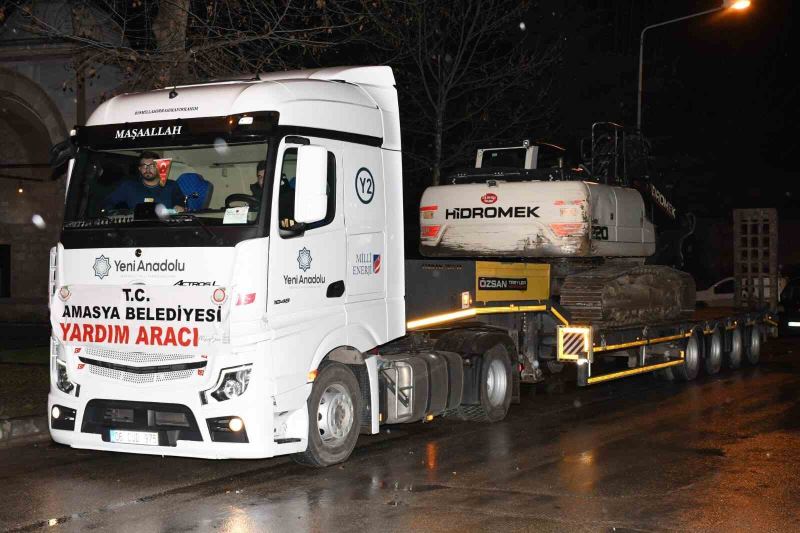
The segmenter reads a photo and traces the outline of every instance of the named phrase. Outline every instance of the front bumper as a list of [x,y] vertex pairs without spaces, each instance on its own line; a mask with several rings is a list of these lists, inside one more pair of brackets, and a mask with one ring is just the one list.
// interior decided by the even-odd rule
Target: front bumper
[[[111,376],[86,373],[88,365],[75,373],[76,388],[67,394],[52,384],[48,400],[49,431],[54,441],[76,448],[144,454],[215,459],[234,458],[266,458],[305,450],[307,438],[281,439],[276,439],[275,427],[283,421],[275,420],[273,401],[275,394],[270,380],[264,378],[264,368],[254,364],[249,385],[241,396],[223,401],[211,401],[199,394],[216,383],[216,377],[223,368],[210,363],[206,373],[167,383],[137,383],[122,381]],[[158,445],[114,443],[110,433],[116,430],[157,434]],[[223,359],[225,368],[264,359],[249,352],[245,354],[229,354]],[[241,419],[243,426],[240,431],[230,431],[227,421],[234,417]],[[53,412],[55,406],[60,417],[55,418]]]
[[[204,458],[260,458],[271,457],[279,453],[272,437],[272,409],[265,402],[253,401],[255,396],[246,394],[239,398],[209,408],[191,400],[192,395],[176,393],[164,394],[146,394],[148,401],[142,401],[142,390],[135,394],[117,392],[112,399],[89,398],[90,387],[84,386],[79,399],[57,392],[50,394],[48,403],[51,435],[54,441],[77,448],[159,455],[167,455]],[[112,442],[109,434],[114,430],[157,433],[159,444],[155,446]],[[213,422],[238,416],[243,422],[243,428],[238,432],[228,432],[230,439],[220,438],[219,424]],[[64,413],[74,409],[74,423],[64,422]],[[53,418],[53,406],[59,407],[61,419]],[[75,429],[68,429],[71,424]]]

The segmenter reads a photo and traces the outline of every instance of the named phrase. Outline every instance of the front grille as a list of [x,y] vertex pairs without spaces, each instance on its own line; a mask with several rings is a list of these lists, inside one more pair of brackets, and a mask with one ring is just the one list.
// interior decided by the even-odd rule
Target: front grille
[[79,357],[80,362],[89,366],[89,373],[110,379],[118,380],[138,384],[155,383],[187,379],[193,375],[195,369],[203,369],[207,364],[207,360],[199,361],[157,365],[153,366],[132,366],[84,357]]
[[89,364],[89,373],[111,379],[123,381],[138,384],[154,383],[172,381],[186,379],[190,378],[194,372],[193,370],[184,370],[168,372],[145,374],[135,373],[106,368]]
[[104,359],[132,363],[166,363],[191,360],[195,357],[193,354],[167,353],[154,353],[134,352],[115,350],[93,347],[87,347],[86,352],[88,356],[97,357]]

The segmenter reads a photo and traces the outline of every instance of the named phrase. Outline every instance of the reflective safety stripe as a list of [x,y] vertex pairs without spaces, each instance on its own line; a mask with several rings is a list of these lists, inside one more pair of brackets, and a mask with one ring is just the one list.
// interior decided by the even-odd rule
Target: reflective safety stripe
[[594,347],[593,351],[596,353],[599,352],[610,351],[632,347],[644,346],[652,344],[656,344],[673,340],[676,340],[690,337],[693,333],[691,332],[681,334],[651,339],[645,339],[618,344]]
[[680,365],[684,363],[684,359],[640,367],[618,372],[588,378],[587,384],[592,384],[616,379],[637,374],[645,373],[668,367]]
[[466,318],[470,318],[478,315],[516,313],[521,312],[536,312],[547,311],[547,305],[523,305],[521,306],[512,305],[508,306],[484,307],[465,309],[448,313],[441,314],[414,320],[407,322],[407,330],[417,329],[428,326],[437,325]]

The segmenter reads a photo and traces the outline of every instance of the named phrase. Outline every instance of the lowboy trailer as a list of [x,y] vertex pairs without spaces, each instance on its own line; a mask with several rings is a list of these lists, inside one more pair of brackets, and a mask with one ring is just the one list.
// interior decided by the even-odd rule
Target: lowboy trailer
[[[433,347],[443,347],[458,328],[495,328],[507,334],[514,345],[521,381],[536,382],[545,379],[543,367],[551,363],[576,365],[577,385],[585,386],[659,370],[667,379],[694,380],[701,371],[713,376],[724,367],[737,369],[744,364],[758,364],[762,345],[777,325],[774,315],[766,310],[722,313],[665,322],[651,322],[617,327],[572,321],[569,312],[549,297],[549,266],[545,264],[459,261],[420,260],[407,262],[406,277],[408,281],[409,312],[419,317],[408,322],[409,331],[423,332],[435,339]],[[422,316],[424,312],[433,308],[440,312]],[[445,301],[451,304],[450,311],[440,307]]]

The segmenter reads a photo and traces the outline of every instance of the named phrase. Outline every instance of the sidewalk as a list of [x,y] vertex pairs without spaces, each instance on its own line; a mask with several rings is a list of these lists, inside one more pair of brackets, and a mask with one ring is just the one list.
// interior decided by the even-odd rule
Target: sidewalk
[[13,323],[0,323],[0,446],[19,439],[27,439],[47,436],[47,396],[49,388],[49,326],[45,324]]

